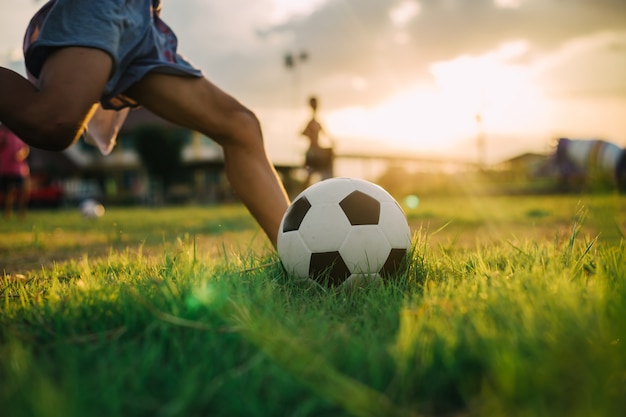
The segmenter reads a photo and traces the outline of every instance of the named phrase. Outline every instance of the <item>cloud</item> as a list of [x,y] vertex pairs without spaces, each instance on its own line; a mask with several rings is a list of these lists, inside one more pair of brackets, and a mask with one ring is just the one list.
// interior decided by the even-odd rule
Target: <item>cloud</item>
[[318,8],[328,0],[310,0],[304,1],[282,0],[269,0],[270,4],[269,13],[269,20],[277,24],[281,23],[290,19],[309,14]]
[[[352,100],[361,100],[364,104],[376,102],[418,79],[429,80],[429,66],[434,62],[450,60],[463,55],[481,55],[498,48],[501,44],[513,41],[524,41],[528,46],[528,54],[517,59],[533,60],[558,50],[570,40],[626,27],[626,2],[612,1],[599,2],[590,0],[567,2],[556,0],[499,1],[487,0],[424,0],[420,1],[342,0],[331,0],[306,16],[300,16],[259,31],[260,36],[268,42],[279,39],[277,44],[285,48],[303,49],[309,52],[311,59],[303,68],[309,88],[327,89],[334,106],[340,107]],[[367,81],[369,88],[367,94],[355,92],[349,81],[356,78]],[[269,82],[278,83],[278,77]]]
[[406,0],[395,6],[389,11],[389,16],[392,22],[395,26],[399,28],[403,28],[415,18],[420,13],[421,9],[420,5],[418,2],[410,0]]
[[573,98],[601,96],[626,96],[626,78],[624,74],[626,70],[626,30],[619,32],[602,32],[591,36],[573,39],[565,43],[551,55],[536,64],[534,68],[536,81],[547,86],[546,92],[551,95],[564,98]]
[[[625,46],[626,2],[621,0],[358,0],[231,0],[227,1],[177,0],[164,2],[163,17],[179,37],[181,52],[204,71],[208,78],[253,108],[266,112],[278,112],[301,105],[308,94],[315,93],[322,97],[325,111],[348,107],[372,107],[408,90],[437,82],[434,66],[496,54],[503,63],[532,69],[536,82],[549,87],[548,94],[570,94],[587,95],[601,91],[620,93],[624,88]],[[0,21],[10,35],[3,36],[0,46],[0,57],[7,66],[9,53],[19,48],[24,28],[32,12],[43,3],[18,0],[3,0],[0,6]],[[291,70],[284,66],[284,54],[306,51],[310,58]],[[21,63],[11,60],[15,68],[22,67]]]
[[[228,91],[256,106],[282,107],[291,105],[295,89],[302,96],[314,92],[327,96],[326,104],[334,108],[355,104],[372,105],[402,90],[408,84],[432,81],[431,67],[433,63],[453,60],[461,56],[484,55],[506,43],[523,41],[527,46],[526,53],[515,57],[521,62],[531,63],[563,49],[572,40],[626,28],[626,2],[619,0],[580,0],[574,1],[546,0],[312,0],[295,2],[291,0],[237,0],[207,2],[203,0],[164,1],[163,17],[173,28],[180,39],[180,51],[204,71],[209,78]],[[32,11],[44,3],[9,0],[0,6],[3,26],[14,35],[4,36],[0,51],[5,54],[18,48],[24,28]],[[284,54],[306,51],[311,58],[294,71],[283,67]]]

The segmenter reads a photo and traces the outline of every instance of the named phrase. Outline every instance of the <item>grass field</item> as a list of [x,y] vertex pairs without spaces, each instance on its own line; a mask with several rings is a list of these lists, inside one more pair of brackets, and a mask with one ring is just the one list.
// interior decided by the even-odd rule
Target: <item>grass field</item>
[[0,415],[9,417],[220,416],[619,416],[626,408],[626,198],[613,195],[593,196],[423,198],[419,207],[406,211],[415,237],[409,272],[381,286],[338,293],[296,284],[286,277],[266,239],[243,207],[112,208],[98,221],[83,220],[77,210],[52,212],[32,211],[24,221],[0,221]]

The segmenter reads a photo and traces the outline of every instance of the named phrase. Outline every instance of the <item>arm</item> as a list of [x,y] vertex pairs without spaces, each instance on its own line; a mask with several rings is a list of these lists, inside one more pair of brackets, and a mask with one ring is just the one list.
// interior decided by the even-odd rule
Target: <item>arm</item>
[[20,162],[26,160],[30,153],[30,148],[28,145],[24,144],[20,148],[16,153],[16,160]]

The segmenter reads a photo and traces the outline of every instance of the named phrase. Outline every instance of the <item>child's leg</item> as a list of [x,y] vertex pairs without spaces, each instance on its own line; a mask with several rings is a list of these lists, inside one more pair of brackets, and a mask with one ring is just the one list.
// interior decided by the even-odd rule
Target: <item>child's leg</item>
[[89,117],[100,98],[112,69],[112,59],[108,54],[98,49],[73,47],[60,49],[52,54],[46,61],[40,74],[38,87],[33,86],[30,82],[16,73],[0,67],[0,121],[6,125],[29,145],[46,150],[62,150],[71,145],[82,132]]
[[30,180],[28,177],[24,177],[21,185],[19,188],[17,200],[17,206],[18,214],[20,218],[25,218],[27,210],[30,197]]
[[264,230],[275,246],[280,222],[289,204],[286,193],[266,155],[260,125],[255,115],[230,96],[203,78],[181,77],[163,74],[151,73],[127,92],[129,96],[161,117],[204,134],[218,142],[224,149],[226,174],[233,188]]
[[13,211],[14,203],[15,205],[16,191],[14,184],[9,184],[8,188],[7,188],[5,193],[4,210],[4,218],[10,218]]

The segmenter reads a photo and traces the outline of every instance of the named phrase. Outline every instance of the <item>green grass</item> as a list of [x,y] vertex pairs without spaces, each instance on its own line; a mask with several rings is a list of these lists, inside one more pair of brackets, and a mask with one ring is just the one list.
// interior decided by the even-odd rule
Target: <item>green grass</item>
[[424,199],[419,208],[406,212],[414,232],[414,248],[408,272],[383,285],[340,293],[296,284],[287,278],[258,228],[239,205],[225,208],[111,209],[98,222],[88,222],[72,211],[30,213],[26,221],[0,224],[0,264],[5,271],[0,281],[0,409],[5,416],[188,416],[618,416],[626,409],[626,253],[623,233],[626,228],[626,200],[612,196],[449,198]]

